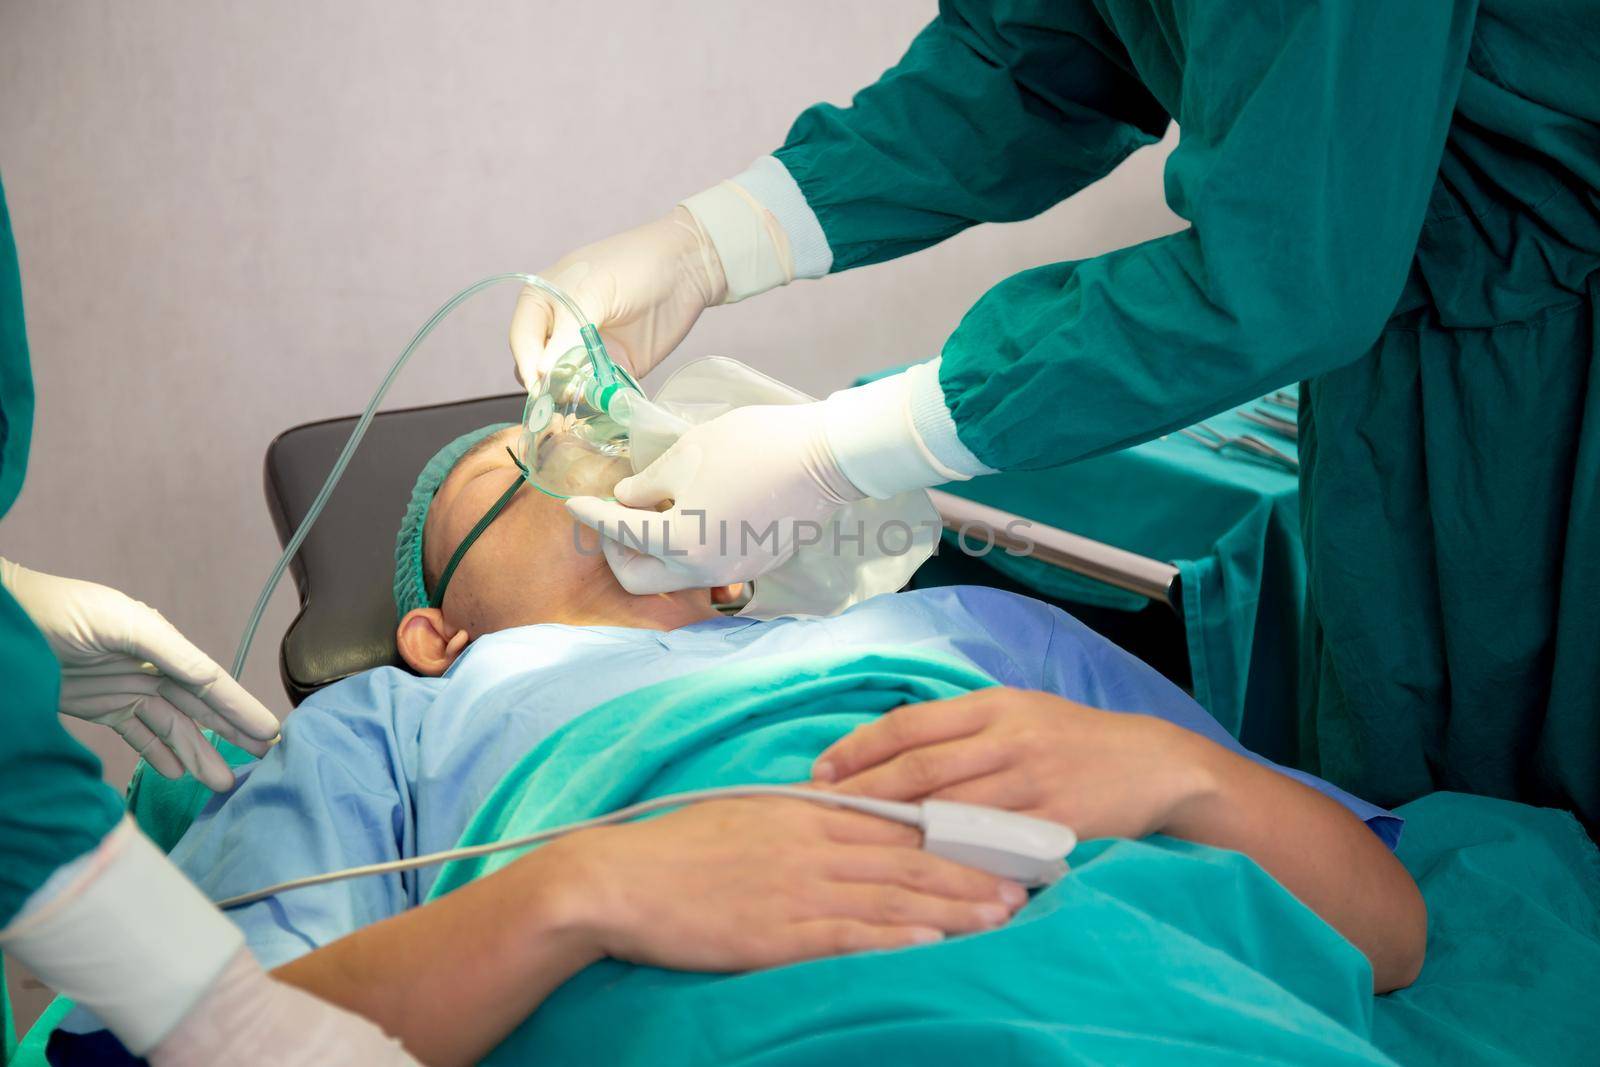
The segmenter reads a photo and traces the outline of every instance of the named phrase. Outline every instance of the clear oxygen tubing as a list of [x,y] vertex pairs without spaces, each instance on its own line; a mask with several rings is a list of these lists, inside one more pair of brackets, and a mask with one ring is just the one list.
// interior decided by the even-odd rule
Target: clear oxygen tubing
[[820,792],[792,786],[748,785],[693,790],[656,798],[605,814],[511,839],[445,850],[413,857],[348,868],[290,880],[215,902],[223,910],[252,903],[287,891],[365,876],[399,872],[450,861],[474,858],[508,850],[525,848],[579,831],[621,823],[668,808],[719,799],[754,797],[784,797],[865,813],[917,828],[924,827],[924,811],[920,804],[879,800],[867,797]]
[[378,407],[406,363],[442,320],[468,299],[489,288],[507,282],[518,281],[543,291],[563,306],[580,326],[580,334],[599,381],[608,385],[616,380],[615,370],[596,329],[570,297],[556,286],[533,274],[510,272],[487,277],[461,290],[435,311],[400,353],[366,406],[328,476],[265,582],[243,631],[232,665],[231,674],[240,679],[253,640],[268,603],[282,576],[326,505],[375,415]]

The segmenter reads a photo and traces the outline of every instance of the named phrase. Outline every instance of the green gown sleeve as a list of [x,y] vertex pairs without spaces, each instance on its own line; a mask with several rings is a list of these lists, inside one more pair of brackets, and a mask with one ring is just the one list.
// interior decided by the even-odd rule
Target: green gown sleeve
[[1166,196],[1174,211],[1192,223],[1186,231],[1098,257],[1025,271],[997,285],[970,311],[943,349],[940,383],[961,440],[982,462],[1001,469],[1051,466],[1138,443],[1278,387],[1354,361],[1375,341],[1400,296],[1419,238],[1465,64],[1474,3],[1299,0],[1247,5],[1145,2],[1106,5],[1127,22],[1155,18],[1160,25],[1132,35],[1135,62],[1178,119],[1182,137],[1166,168]]
[[1105,175],[1132,151],[1160,137],[1171,119],[1129,68],[1126,54],[1086,4],[1046,0],[1004,4],[1005,12],[987,10],[991,5],[947,2],[895,67],[855,96],[849,109],[820,104],[800,114],[776,156],[796,180],[829,241],[835,271],[895,258],[937,243],[978,222],[1014,221],[1037,214]]
[[[118,795],[102,781],[99,760],[64,729],[58,714],[60,669],[46,641],[8,591],[0,590],[0,674],[6,693],[0,700],[0,831],[0,927],[7,926],[28,899],[58,868],[96,847],[124,814]],[[0,184],[0,517],[7,511],[20,491],[29,451],[34,402],[19,271],[4,190]]]

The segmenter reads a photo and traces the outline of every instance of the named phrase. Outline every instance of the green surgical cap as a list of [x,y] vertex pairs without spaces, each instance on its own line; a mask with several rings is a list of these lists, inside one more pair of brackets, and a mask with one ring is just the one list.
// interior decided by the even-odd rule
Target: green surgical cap
[[440,487],[461,457],[485,437],[510,427],[514,423],[497,423],[463,434],[438,451],[421,470],[415,484],[397,536],[395,552],[395,573],[393,591],[398,617],[403,617],[413,609],[427,606],[429,601],[423,563],[423,532],[430,506]]

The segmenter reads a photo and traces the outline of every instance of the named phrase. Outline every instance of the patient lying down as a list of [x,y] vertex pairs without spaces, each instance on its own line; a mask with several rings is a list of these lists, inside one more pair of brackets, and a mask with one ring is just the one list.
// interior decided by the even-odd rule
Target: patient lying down
[[[458,544],[519,475],[505,449],[513,430],[489,434],[454,461],[417,523],[422,543],[398,552],[399,652],[417,675],[385,668],[320,691],[285,721],[284,741],[200,817],[172,855],[216,898],[309,873],[453,847],[485,803],[504,806],[529,772],[518,761],[552,735],[583,729],[589,710],[658,682],[744,670],[779,688],[810,657],[839,657],[874,648],[956,662],[1001,684],[838,726],[795,717],[781,749],[816,786],[902,800],[936,796],[1024,811],[1073,825],[1082,840],[1148,838],[1169,856],[1215,855],[1184,841],[1243,853],[1364,954],[1376,992],[1408,984],[1421,968],[1426,924],[1421,895],[1391,852],[1400,820],[1317,780],[1248,755],[1193,701],[1146,667],[1049,605],[990,589],[962,587],[879,596],[835,618],[759,622],[717,615],[726,588],[641,597],[624,593],[597,552],[582,550],[561,503],[524,486],[461,559],[439,608],[422,605]],[[603,958],[689,971],[744,971],[870,949],[900,950],[841,959],[839,967],[890,968],[902,955],[993,942],[997,960],[1022,936],[1056,937],[1047,921],[1001,931],[1025,900],[1020,888],[918,851],[912,829],[788,800],[746,800],[701,805],[644,822],[571,835],[430,901],[438,868],[301,890],[231,912],[262,961],[287,980],[369,1016],[430,1062],[473,1062],[495,1047],[571,976]],[[909,1019],[981,993],[981,968],[898,991]],[[1242,881],[1205,904],[1223,931],[1252,921]],[[596,766],[631,743],[645,760],[662,740],[619,735],[594,747],[590,764],[563,748],[564,767]],[[808,1006],[805,1028],[822,1028],[856,996],[845,992]],[[560,996],[523,1028],[578,1011]],[[1117,996],[1156,997],[1148,971]],[[662,768],[690,766],[695,752],[683,747]],[[1106,853],[1072,876],[1091,879]],[[647,995],[669,996],[674,986],[654,983]],[[527,789],[553,789],[532,771]],[[1097,989],[1133,979],[1118,971]]]

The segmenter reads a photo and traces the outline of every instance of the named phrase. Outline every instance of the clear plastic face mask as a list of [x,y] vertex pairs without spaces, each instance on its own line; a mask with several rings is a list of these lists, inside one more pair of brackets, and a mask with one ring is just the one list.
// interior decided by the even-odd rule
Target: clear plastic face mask
[[586,321],[581,308],[558,287],[537,276],[518,272],[493,275],[460,290],[433,313],[396,358],[362,413],[328,475],[264,583],[241,636],[230,673],[240,676],[258,627],[274,590],[323,510],[396,377],[435,328],[467,300],[492,287],[514,282],[543,292],[579,323],[582,346],[565,355],[525,408],[524,429],[513,457],[526,465],[523,479],[545,493],[561,498],[584,494],[612,498],[616,482],[632,473],[628,425],[637,410],[649,410],[635,379],[610,359],[595,327]]
[[588,345],[573,348],[558,358],[542,381],[539,390],[528,397],[515,454],[526,469],[528,482],[552,497],[594,496],[611,499],[617,482],[633,474],[629,444],[629,423],[636,399],[644,397],[641,388],[626,370],[612,362],[597,337],[584,337]]

